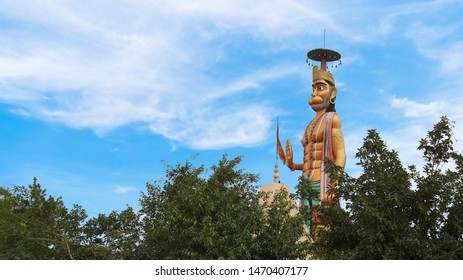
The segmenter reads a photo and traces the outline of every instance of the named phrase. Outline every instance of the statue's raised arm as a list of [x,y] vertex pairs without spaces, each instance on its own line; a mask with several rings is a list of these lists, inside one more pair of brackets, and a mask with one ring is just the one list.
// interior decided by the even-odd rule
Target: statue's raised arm
[[[276,135],[277,141],[277,145],[278,153],[279,157],[284,164],[286,166],[293,171],[297,169],[298,170],[302,170],[303,164],[295,164],[293,161],[293,151],[291,142],[288,138],[286,141],[285,151],[284,151],[279,138],[279,127],[277,124],[277,131]],[[285,153],[286,150],[286,155]]]

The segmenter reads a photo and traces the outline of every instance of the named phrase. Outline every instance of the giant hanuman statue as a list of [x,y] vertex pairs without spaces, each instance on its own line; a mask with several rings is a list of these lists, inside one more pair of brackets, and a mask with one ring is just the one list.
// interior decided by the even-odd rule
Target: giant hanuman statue
[[[308,103],[315,112],[315,116],[306,128],[301,141],[304,153],[303,158],[303,163],[295,163],[293,160],[293,150],[290,140],[286,141],[285,153],[281,145],[277,128],[277,144],[279,156],[285,165],[292,170],[301,170],[303,176],[308,182],[309,187],[319,193],[319,198],[309,201],[302,199],[307,205],[319,205],[321,201],[329,203],[335,200],[334,196],[326,194],[331,186],[337,187],[336,182],[331,182],[330,175],[325,170],[324,166],[327,158],[344,169],[346,158],[343,136],[341,129],[341,121],[335,110],[337,91],[334,78],[332,74],[326,70],[326,64],[331,61],[340,60],[340,54],[334,51],[323,48],[313,50],[308,53],[308,63],[309,59],[321,62],[321,68],[314,65],[312,79],[312,92]],[[324,228],[324,222],[318,217],[316,212],[312,208],[312,223],[316,224],[316,229]]]

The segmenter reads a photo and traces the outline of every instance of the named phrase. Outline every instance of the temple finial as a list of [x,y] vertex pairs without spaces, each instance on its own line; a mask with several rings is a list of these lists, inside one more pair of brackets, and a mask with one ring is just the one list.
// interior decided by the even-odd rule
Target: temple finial
[[278,164],[275,164],[274,173],[274,183],[280,183],[279,179],[278,168]]

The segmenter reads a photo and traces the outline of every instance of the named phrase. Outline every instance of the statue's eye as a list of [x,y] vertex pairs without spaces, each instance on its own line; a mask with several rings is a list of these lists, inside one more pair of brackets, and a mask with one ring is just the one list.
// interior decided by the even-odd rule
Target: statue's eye
[[317,89],[318,91],[322,91],[325,90],[325,86],[318,86]]

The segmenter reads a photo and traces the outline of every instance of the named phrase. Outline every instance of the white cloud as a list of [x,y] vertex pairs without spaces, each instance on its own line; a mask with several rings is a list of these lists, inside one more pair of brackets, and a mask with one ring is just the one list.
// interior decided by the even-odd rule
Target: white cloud
[[[0,101],[18,106],[14,111],[48,121],[58,122],[76,128],[88,128],[100,133],[106,133],[118,127],[134,123],[145,123],[152,131],[180,144],[203,149],[241,145],[248,146],[256,145],[264,141],[268,130],[272,107],[257,101],[244,102],[235,94],[251,90],[263,90],[266,83],[295,72],[295,68],[281,65],[243,70],[237,73],[230,73],[225,70],[221,76],[212,76],[207,72],[218,63],[229,59],[230,46],[218,49],[211,41],[227,39],[236,32],[256,35],[265,41],[277,36],[288,37],[304,32],[299,21],[323,20],[321,16],[298,1],[282,1],[262,2],[260,10],[245,1],[208,2],[200,1],[181,1],[146,4],[141,2],[128,5],[122,2],[109,6],[96,2],[62,3],[43,2],[39,4],[33,1],[26,3],[6,4],[0,13],[11,25],[4,34],[0,51]],[[231,99],[231,105],[222,106],[224,98]],[[288,18],[296,13],[296,18]]]
[[[124,125],[144,123],[151,131],[179,144],[202,149],[259,145],[265,141],[275,105],[253,98],[243,101],[243,95],[264,91],[270,83],[287,76],[297,74],[299,70],[283,61],[270,61],[233,72],[226,68],[232,63],[236,50],[260,57],[267,52],[275,52],[280,48],[299,48],[292,45],[294,39],[319,37],[323,29],[328,29],[328,38],[339,37],[346,41],[374,41],[365,34],[363,27],[358,24],[358,18],[372,19],[367,29],[376,30],[381,23],[390,31],[397,27],[396,20],[402,16],[420,11],[429,6],[417,4],[403,6],[385,5],[387,17],[373,18],[384,11],[379,9],[374,13],[363,5],[363,1],[354,1],[348,5],[335,2],[329,4],[319,1],[278,0],[251,2],[242,0],[214,1],[183,1],[130,2],[118,1],[110,5],[93,1],[63,2],[48,1],[4,2],[0,13],[6,24],[0,27],[2,34],[0,48],[0,102],[17,105],[13,111],[48,121],[58,122],[76,128],[88,128],[102,134]],[[238,34],[259,44],[260,49],[239,45]],[[408,112],[409,116],[423,114],[426,109],[417,104],[410,104],[416,109]],[[461,70],[455,60],[447,59],[446,69]],[[462,47],[456,43],[450,50],[459,57]],[[407,30],[423,27],[416,23]],[[317,6],[328,5],[321,13]],[[435,2],[434,7],[442,4]]]
[[435,119],[435,118],[443,113],[448,105],[443,101],[433,101],[429,103],[419,103],[415,101],[411,100],[407,98],[396,98],[394,97],[391,102],[392,108],[402,109],[405,117],[422,118],[431,118]]
[[447,42],[449,37],[455,32],[454,27],[447,28],[434,26],[430,27],[420,23],[411,26],[408,35],[415,43],[419,51],[426,57],[435,61],[438,65],[436,74],[444,75],[449,77],[457,77],[463,73],[463,66],[461,62],[463,59],[463,41],[459,41],[451,40],[451,42]]
[[130,192],[136,191],[138,189],[132,186],[116,186],[113,191],[116,193],[121,194],[126,194]]
[[405,36],[414,42],[419,52],[426,57],[435,61],[438,65],[436,73],[447,77],[460,77],[463,72],[463,65],[460,63],[463,58],[463,39],[460,32],[463,22],[460,15],[463,10],[463,6],[461,1],[434,1],[420,5],[420,9],[413,11],[414,14],[422,16],[418,18],[413,17],[403,29]]

